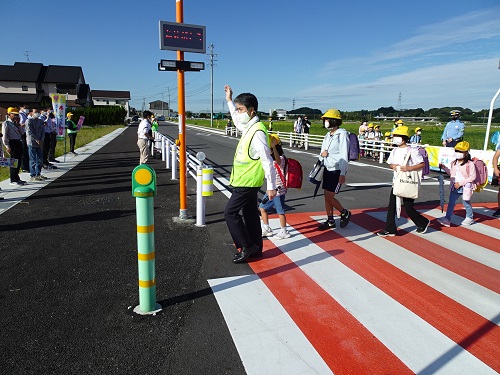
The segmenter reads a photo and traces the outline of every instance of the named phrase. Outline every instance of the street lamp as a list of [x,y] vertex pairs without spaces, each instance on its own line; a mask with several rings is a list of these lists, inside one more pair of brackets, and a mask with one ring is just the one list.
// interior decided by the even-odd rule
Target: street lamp
[[[486,132],[484,145],[483,150],[486,151],[489,141],[489,136],[492,118],[494,104],[496,100],[500,93],[500,87],[499,89],[496,93],[491,102],[490,105],[488,120]],[[500,69],[500,59],[499,61],[499,65],[498,69]]]

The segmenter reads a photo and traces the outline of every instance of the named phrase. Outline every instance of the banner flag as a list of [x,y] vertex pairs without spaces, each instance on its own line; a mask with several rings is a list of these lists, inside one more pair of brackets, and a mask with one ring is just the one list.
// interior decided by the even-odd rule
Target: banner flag
[[55,116],[56,128],[56,134],[57,139],[64,139],[64,132],[66,127],[65,123],[66,111],[66,103],[67,99],[65,94],[49,94],[52,100],[52,104]]
[[77,130],[80,130],[83,125],[83,123],[85,119],[85,117],[84,116],[80,116],[79,119],[78,123],[77,124]]

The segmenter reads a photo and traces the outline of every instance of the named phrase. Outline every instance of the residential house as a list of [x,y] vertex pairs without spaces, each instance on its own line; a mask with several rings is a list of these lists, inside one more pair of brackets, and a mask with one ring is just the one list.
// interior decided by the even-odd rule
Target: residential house
[[7,65],[0,65],[0,112],[2,115],[6,113],[6,109],[10,106],[17,106],[25,104],[29,107],[39,107],[42,103],[51,103],[49,94],[53,93],[68,94],[68,107],[88,106],[92,104],[90,86],[85,81],[82,68],[77,66],[63,66],[53,65],[45,66],[40,63],[32,63],[16,62],[13,66]]
[[94,106],[119,106],[124,107],[127,113],[127,117],[131,116],[130,115],[130,107],[129,103],[131,98],[129,91],[122,91],[100,90],[92,90],[91,94]]

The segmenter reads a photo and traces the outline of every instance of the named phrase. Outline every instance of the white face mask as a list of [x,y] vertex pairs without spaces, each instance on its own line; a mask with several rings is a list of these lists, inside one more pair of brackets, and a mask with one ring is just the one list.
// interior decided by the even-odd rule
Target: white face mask
[[416,134],[419,135],[422,133],[419,131],[418,130]]
[[402,144],[403,142],[403,141],[402,137],[395,136],[394,138],[393,136],[393,143],[398,146]]
[[460,160],[464,158],[464,153],[455,152],[455,159],[456,159]]
[[242,125],[246,125],[250,120],[251,119],[247,112],[242,112],[244,113],[237,113],[235,117],[236,117],[236,122]]

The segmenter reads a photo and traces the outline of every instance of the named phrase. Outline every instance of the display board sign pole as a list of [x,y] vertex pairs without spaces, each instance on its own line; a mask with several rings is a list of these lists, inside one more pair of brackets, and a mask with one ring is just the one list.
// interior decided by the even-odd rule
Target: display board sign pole
[[[185,89],[184,70],[177,70],[178,80],[178,99],[179,143],[179,164],[180,186],[180,204],[179,219],[183,220],[188,219],[187,208],[187,170],[185,132]],[[183,0],[176,0],[176,23],[183,23]],[[177,52],[177,61],[184,61],[184,52],[179,50]]]

